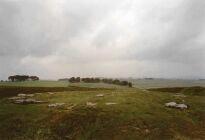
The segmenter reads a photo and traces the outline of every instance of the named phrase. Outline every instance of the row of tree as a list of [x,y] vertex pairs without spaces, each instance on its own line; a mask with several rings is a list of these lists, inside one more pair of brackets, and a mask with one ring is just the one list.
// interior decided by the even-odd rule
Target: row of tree
[[75,77],[71,77],[69,80],[69,82],[73,83],[77,83],[81,81],[81,78],[80,77],[76,77],[75,79]]
[[126,86],[132,87],[132,83],[127,81],[121,81],[117,79],[109,79],[103,78],[105,79],[95,78],[85,78],[75,77],[71,77],[69,80],[69,82],[73,83],[77,83],[83,81],[81,82],[90,83],[99,83],[101,82],[109,84],[113,84],[117,85]]
[[86,83],[97,83],[101,82],[101,79],[99,78],[82,78],[81,80]]
[[132,87],[132,83],[124,80],[122,81],[121,81],[117,79],[102,79],[103,84],[104,83],[113,84],[117,85],[126,86]]
[[39,80],[39,77],[35,76],[23,75],[13,75],[15,76],[10,76],[9,75],[8,80],[13,82],[16,81],[29,81],[27,80],[35,81]]

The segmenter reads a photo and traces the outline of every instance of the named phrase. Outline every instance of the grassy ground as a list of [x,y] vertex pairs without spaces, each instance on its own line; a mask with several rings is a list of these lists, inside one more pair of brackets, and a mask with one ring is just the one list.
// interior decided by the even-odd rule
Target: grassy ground
[[55,92],[72,91],[86,91],[99,90],[97,91],[104,89],[104,90],[108,89],[106,90],[111,90],[113,89],[103,88],[96,88],[80,87],[73,86],[63,87],[27,87],[11,86],[0,86],[0,98],[15,96],[20,93],[27,94],[40,93],[51,92]]
[[152,88],[147,90],[152,91],[158,91],[162,92],[177,93],[182,93],[188,95],[193,95],[204,96],[205,94],[205,89],[204,87],[200,87],[196,86],[197,87],[180,87],[164,88]]
[[[45,92],[40,95],[35,95],[35,98],[40,100],[49,101],[45,104],[23,105],[18,105],[10,103],[6,97],[0,99],[0,138],[3,140],[65,140],[69,139],[86,140],[133,140],[138,139],[169,140],[173,139],[186,140],[197,139],[201,140],[205,139],[205,98],[204,94],[197,95],[189,94],[185,94],[191,92],[183,92],[187,97],[179,97],[173,96],[176,92],[159,92],[159,90],[151,91],[144,90],[133,88],[116,88],[114,89],[92,88],[69,87],[70,90],[58,92],[52,95]],[[164,103],[174,101],[178,103],[184,102],[191,107],[187,110],[179,110],[171,108],[165,108]],[[65,103],[65,106],[58,108],[48,108],[49,103]],[[87,102],[98,103],[93,108],[86,105]],[[114,105],[105,105],[109,102],[118,103]],[[97,97],[98,94],[104,94],[104,97]]]
[[131,81],[135,87],[144,89],[143,88],[147,89],[148,88],[160,88],[165,87],[163,88],[170,87],[186,87],[197,86],[201,86],[205,87],[205,80],[190,80],[174,79],[155,79],[151,80],[141,79],[136,79],[130,80],[132,79],[128,80]]
[[0,82],[0,86],[19,86],[23,87],[21,86],[26,87],[67,87],[69,83],[65,81],[27,81],[23,82]]
[[[159,88],[176,87],[183,87],[200,86],[205,87],[205,80],[186,80],[168,79],[155,79],[151,80],[141,79],[121,79],[123,80],[127,80],[131,82],[132,82],[134,87],[142,89],[155,88]],[[95,87],[93,88],[99,87],[116,88],[120,88],[120,86],[116,85],[101,83],[70,83],[66,81],[27,81],[23,82],[0,82],[0,86],[14,86],[33,87],[67,87],[68,85],[88,87]]]
[[11,87],[9,86],[22,87],[56,87],[54,88],[60,87],[77,86],[83,87],[96,88],[121,88],[122,86],[110,84],[102,83],[83,83],[85,82],[77,83],[70,83],[66,81],[26,81],[22,82],[0,82],[0,86],[7,86]]
[[121,88],[124,88],[124,86],[116,85],[112,84],[100,83],[86,83],[80,82],[82,83],[69,83],[69,86],[78,86],[82,87],[95,88],[119,88],[117,89]]

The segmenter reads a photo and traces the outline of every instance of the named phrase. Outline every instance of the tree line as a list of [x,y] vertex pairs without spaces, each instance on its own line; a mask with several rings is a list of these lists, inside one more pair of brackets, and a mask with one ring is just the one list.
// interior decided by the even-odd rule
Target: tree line
[[104,78],[103,79],[97,78],[85,78],[75,77],[71,77],[71,78],[67,80],[72,83],[77,83],[83,81],[81,82],[90,83],[100,83],[100,82],[109,84],[113,84],[117,85],[126,86],[132,87],[132,83],[124,80],[122,81],[121,81],[118,79],[114,79],[108,78],[110,79]]
[[9,75],[8,80],[13,82],[16,81],[29,81],[27,80],[35,81],[39,80],[39,77],[35,76],[23,75],[13,75],[15,76],[10,76]]

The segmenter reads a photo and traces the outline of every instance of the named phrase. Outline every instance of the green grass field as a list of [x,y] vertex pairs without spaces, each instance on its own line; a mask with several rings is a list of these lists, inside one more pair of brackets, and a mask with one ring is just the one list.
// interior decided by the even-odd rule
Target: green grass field
[[[156,79],[152,80],[138,79],[123,79],[132,82],[134,87],[142,89],[154,88],[171,87],[183,87],[200,86],[205,87],[205,80],[186,80],[168,79]],[[121,86],[109,84],[101,83],[71,83],[64,81],[53,81],[46,80],[42,81],[34,81],[16,82],[0,82],[0,86],[14,86],[33,87],[68,87],[66,86],[71,85],[76,86],[74,85],[85,87],[97,87],[116,88],[121,88]]]
[[[155,89],[147,90],[135,88],[122,87],[118,87],[110,85],[96,84],[68,84],[64,82],[48,82],[32,82],[20,85],[24,83],[12,83],[13,87],[7,85],[1,86],[0,93],[2,96],[0,99],[0,139],[3,140],[84,140],[139,140],[143,139],[152,140],[193,140],[191,139],[201,140],[205,140],[205,89],[197,87],[193,88]],[[39,92],[43,94],[34,95],[34,98],[39,100],[48,101],[48,103],[42,104],[38,104],[20,105],[11,103],[5,93],[11,89],[12,95],[13,96],[19,93],[32,93]],[[164,103],[174,101],[178,103],[184,103],[190,106],[187,110],[180,110],[172,108],[165,108]],[[59,108],[49,108],[48,105],[53,103],[65,103],[65,105]],[[187,96],[185,97],[172,96],[179,92]],[[97,104],[94,106],[87,106],[88,102]],[[106,103],[117,103],[112,105],[106,105]],[[100,94],[103,94],[103,97],[96,97]],[[55,93],[50,95],[47,91]],[[12,93],[17,90],[19,92]]]
[[0,82],[0,86],[16,86],[31,87],[67,87],[69,83],[64,81],[51,81],[47,80],[49,81],[33,81],[17,82]]
[[151,80],[141,79],[136,79],[130,80],[132,79],[128,80],[131,81],[133,83],[134,87],[140,88],[144,89],[142,88],[161,88],[165,87],[163,88],[170,87],[186,87],[197,86],[201,86],[205,87],[205,80],[194,80],[172,79],[155,79]]

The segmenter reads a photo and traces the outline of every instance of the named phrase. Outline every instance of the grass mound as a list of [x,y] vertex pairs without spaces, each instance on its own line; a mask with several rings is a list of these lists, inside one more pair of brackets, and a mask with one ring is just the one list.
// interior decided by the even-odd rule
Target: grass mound
[[189,88],[184,88],[182,91],[183,94],[190,95],[204,96],[205,96],[205,88],[203,87],[187,87]]
[[157,88],[147,89],[150,91],[157,91],[162,92],[177,93],[181,93],[187,95],[192,95],[201,96],[205,96],[205,88],[203,87],[195,86],[197,87],[180,87],[164,88]]

